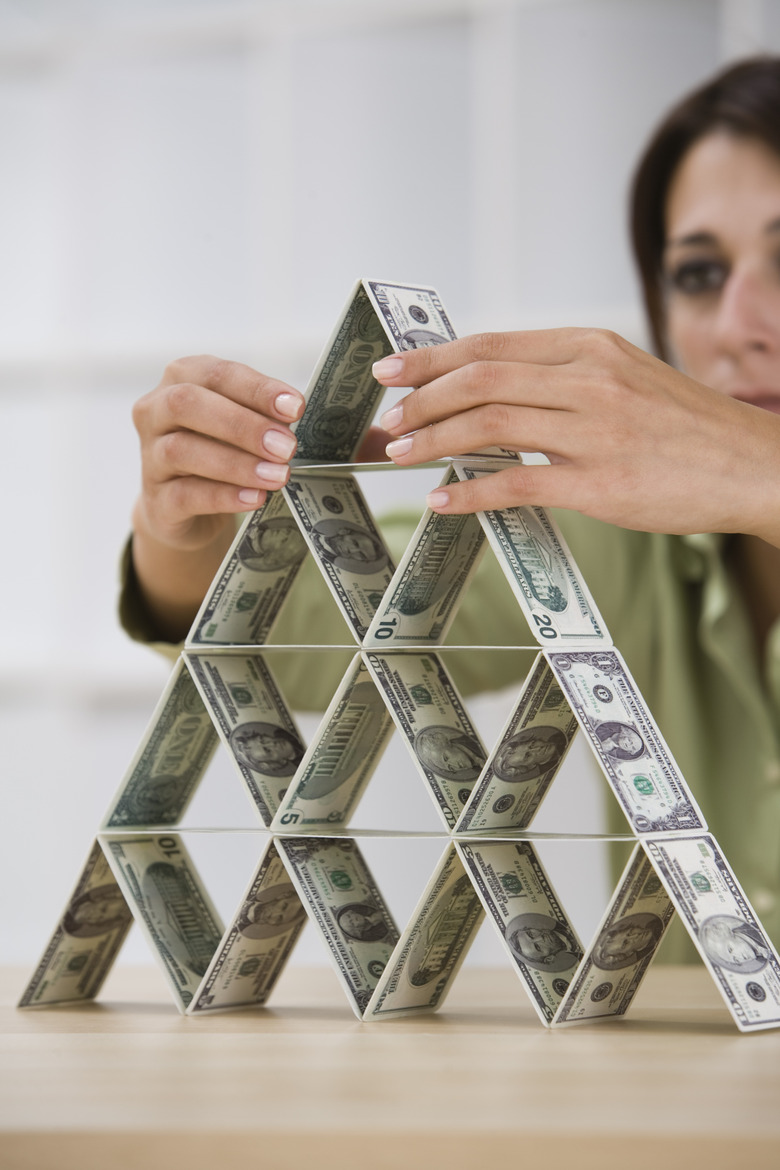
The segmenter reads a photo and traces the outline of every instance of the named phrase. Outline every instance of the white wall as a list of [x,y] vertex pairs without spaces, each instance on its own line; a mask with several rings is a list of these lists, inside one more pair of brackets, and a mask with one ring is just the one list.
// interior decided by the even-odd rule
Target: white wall
[[[780,3],[731,0],[341,0],[230,3],[217,0],[0,1],[0,462],[4,507],[0,684],[6,826],[0,866],[0,957],[30,963],[40,951],[167,674],[165,666],[123,638],[114,618],[116,563],[137,481],[136,445],[129,418],[131,402],[157,382],[165,361],[186,352],[210,351],[245,360],[302,385],[356,275],[415,279],[438,286],[460,330],[594,322],[643,338],[624,230],[624,193],[632,162],[648,129],[668,103],[727,58],[759,47],[780,49]],[[599,825],[598,797],[580,759],[559,801],[581,827]],[[605,882],[596,859],[597,896],[583,899],[576,868],[566,869],[583,923],[591,926]],[[404,881],[387,862],[390,899],[410,906],[428,861]],[[247,874],[228,875],[224,852],[212,866],[226,912]],[[494,734],[510,701],[508,695],[475,708],[488,736]],[[420,500],[420,478],[394,476],[393,493]],[[233,817],[232,798],[217,793],[203,816]],[[213,784],[228,793],[235,782],[226,769]],[[243,867],[251,866],[255,842],[244,837]],[[370,490],[379,508],[385,491],[375,480]],[[235,818],[247,812],[238,792]]]

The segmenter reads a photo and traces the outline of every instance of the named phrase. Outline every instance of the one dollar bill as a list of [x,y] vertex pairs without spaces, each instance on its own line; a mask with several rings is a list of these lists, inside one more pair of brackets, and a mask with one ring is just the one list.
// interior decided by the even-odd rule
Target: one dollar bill
[[548,653],[550,665],[635,833],[682,831],[706,827],[704,820],[683,777],[620,654],[613,649]]

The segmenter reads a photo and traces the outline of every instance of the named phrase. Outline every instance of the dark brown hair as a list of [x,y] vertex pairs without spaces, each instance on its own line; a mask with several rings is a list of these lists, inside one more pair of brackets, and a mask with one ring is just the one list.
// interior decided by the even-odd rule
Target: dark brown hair
[[711,132],[724,129],[738,135],[757,139],[780,155],[780,57],[762,56],[744,60],[728,68],[686,97],[670,111],[649,142],[635,172],[630,196],[630,225],[632,245],[639,272],[653,342],[659,357],[668,358],[662,266],[665,237],[665,216],[667,193],[674,174],[684,155],[696,141]]

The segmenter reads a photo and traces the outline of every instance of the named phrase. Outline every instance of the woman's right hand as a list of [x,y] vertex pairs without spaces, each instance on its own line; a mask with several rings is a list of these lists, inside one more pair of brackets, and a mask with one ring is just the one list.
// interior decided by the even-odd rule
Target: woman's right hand
[[289,461],[296,449],[296,439],[289,427],[303,415],[304,396],[287,384],[264,375],[243,364],[200,355],[171,362],[158,386],[135,403],[132,416],[141,443],[142,489],[133,512],[133,560],[140,587],[163,636],[178,639],[186,629],[236,530],[234,515],[263,505],[268,491],[281,487],[289,478]]
[[210,543],[228,515],[260,507],[268,492],[286,484],[296,440],[288,425],[300,419],[306,402],[298,391],[243,364],[200,355],[171,362],[158,386],[135,403],[133,420],[141,441],[142,489],[134,514],[135,527],[162,543],[189,551]]

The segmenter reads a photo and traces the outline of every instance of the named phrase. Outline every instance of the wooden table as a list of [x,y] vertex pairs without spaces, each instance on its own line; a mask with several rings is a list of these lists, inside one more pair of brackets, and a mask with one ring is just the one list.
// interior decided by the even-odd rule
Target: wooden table
[[178,1015],[155,968],[117,968],[97,1004],[19,1013],[13,1006],[29,971],[0,971],[2,1037],[0,1109],[0,1167],[4,1170],[196,1170],[259,1167],[269,1170],[360,1168],[379,1170],[538,1166],[585,1170],[619,1165],[644,1170],[780,1167],[780,1031],[738,1034],[703,968],[651,969],[627,1020],[549,1031],[539,1023],[511,970],[463,969],[442,1011],[436,1015],[377,1024],[356,1021],[330,968],[289,969],[267,1009],[192,1020]]

